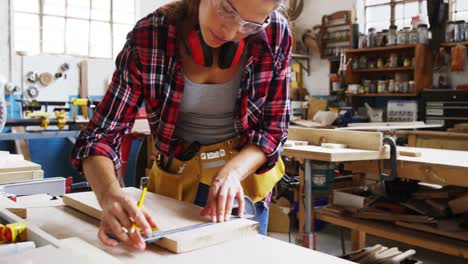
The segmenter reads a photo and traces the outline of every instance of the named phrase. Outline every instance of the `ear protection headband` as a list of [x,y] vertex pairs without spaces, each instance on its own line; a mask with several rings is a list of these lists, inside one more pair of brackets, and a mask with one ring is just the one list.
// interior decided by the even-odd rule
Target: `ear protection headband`
[[[212,48],[207,45],[203,39],[199,25],[196,25],[193,30],[189,33],[188,38],[188,45],[187,50],[190,55],[196,64],[203,65],[201,66],[209,67],[213,65],[213,53]],[[242,40],[224,43],[220,48],[218,62],[218,66],[222,69],[226,69],[232,67],[236,65],[240,62],[245,45],[245,41]]]

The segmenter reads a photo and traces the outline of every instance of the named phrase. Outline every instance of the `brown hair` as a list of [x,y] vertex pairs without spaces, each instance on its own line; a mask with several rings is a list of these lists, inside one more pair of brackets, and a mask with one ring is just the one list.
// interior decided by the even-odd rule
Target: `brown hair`
[[[200,0],[178,0],[172,7],[167,10],[171,15],[175,12],[179,13],[178,14],[177,17],[180,18],[185,16],[188,17],[193,17],[197,16],[200,3]],[[284,0],[273,0],[277,2],[276,10],[277,10],[286,17],[287,17],[286,10],[284,4]]]

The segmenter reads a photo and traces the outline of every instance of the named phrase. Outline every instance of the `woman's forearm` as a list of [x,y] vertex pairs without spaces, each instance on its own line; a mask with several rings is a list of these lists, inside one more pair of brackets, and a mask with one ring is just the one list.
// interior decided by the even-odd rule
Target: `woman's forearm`
[[83,169],[85,176],[96,196],[99,202],[102,203],[103,199],[108,195],[118,193],[121,189],[114,172],[114,165],[112,160],[106,157],[102,156],[91,156],[83,160]]
[[220,173],[224,173],[224,172],[228,173],[233,171],[237,172],[240,182],[248,176],[252,174],[267,161],[267,157],[265,156],[264,152],[260,150],[257,146],[253,145],[245,145],[240,152],[240,153],[230,160],[228,162],[221,170]]

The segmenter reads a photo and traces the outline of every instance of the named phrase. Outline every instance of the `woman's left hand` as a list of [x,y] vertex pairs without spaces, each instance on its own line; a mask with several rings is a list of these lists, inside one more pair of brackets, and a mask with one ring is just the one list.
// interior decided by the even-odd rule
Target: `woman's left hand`
[[244,193],[241,184],[242,174],[236,170],[232,170],[224,171],[222,168],[213,178],[209,192],[207,204],[201,212],[201,216],[210,216],[213,222],[223,222],[229,220],[231,215],[234,199],[237,199],[239,205],[238,210],[238,216],[243,218],[244,208]]

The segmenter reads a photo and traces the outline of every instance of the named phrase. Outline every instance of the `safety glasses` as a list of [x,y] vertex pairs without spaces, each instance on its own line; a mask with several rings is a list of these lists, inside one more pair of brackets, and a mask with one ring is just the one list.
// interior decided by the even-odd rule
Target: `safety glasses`
[[238,23],[240,27],[239,32],[247,35],[251,35],[259,32],[267,27],[270,23],[270,17],[268,17],[264,23],[260,24],[255,22],[247,21],[243,20],[240,15],[232,6],[227,0],[210,0],[218,15],[219,15],[228,21],[235,23]]

